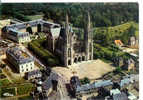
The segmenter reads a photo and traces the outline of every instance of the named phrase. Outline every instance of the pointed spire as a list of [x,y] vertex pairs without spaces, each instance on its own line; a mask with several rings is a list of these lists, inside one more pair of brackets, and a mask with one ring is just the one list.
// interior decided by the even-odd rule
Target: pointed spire
[[68,13],[66,13],[66,28],[69,24],[69,22]]
[[65,27],[66,35],[69,34],[69,22],[68,13],[66,13],[66,18]]
[[87,17],[88,22],[88,26],[87,26],[89,30],[91,26],[89,25],[91,24],[90,19],[90,15],[89,11],[87,12],[88,16],[87,14],[88,19]]

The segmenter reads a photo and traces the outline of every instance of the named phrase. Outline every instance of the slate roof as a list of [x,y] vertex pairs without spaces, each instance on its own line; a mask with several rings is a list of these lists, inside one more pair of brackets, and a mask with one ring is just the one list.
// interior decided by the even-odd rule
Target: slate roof
[[16,36],[26,36],[30,34],[27,32],[23,32],[17,31],[16,27],[15,29],[10,28],[7,30],[9,30],[11,35]]
[[121,93],[113,95],[113,100],[128,100],[128,99],[127,95],[123,92],[121,92]]
[[45,21],[41,19],[37,19],[39,20],[35,20],[27,22],[15,24],[10,25],[6,26],[6,28],[8,31],[12,31],[9,33],[15,36],[23,34],[26,34],[28,32],[20,32],[17,30],[23,29],[27,27],[26,25],[28,24],[33,27],[36,26],[38,25],[36,24],[42,24],[46,26],[47,26],[47,25],[51,27],[51,32],[53,36],[54,37],[58,37],[60,33],[60,29],[61,29],[59,24],[56,24],[51,22]]
[[78,86],[76,90],[77,92],[90,90],[93,89],[100,88],[98,87],[103,87],[111,85],[113,85],[113,82],[110,80],[107,80],[103,81],[95,82],[91,84],[87,84],[80,86]]
[[[17,47],[11,47],[13,48],[8,48],[6,52],[6,53],[12,57],[13,57],[13,58],[16,62],[20,64],[28,62],[34,61],[34,58],[27,52],[26,52],[23,50]],[[25,57],[23,54],[23,53],[26,55]]]
[[28,77],[30,77],[34,75],[38,75],[38,74],[42,75],[41,71],[39,70],[35,70],[27,73]]
[[122,86],[127,85],[131,83],[133,81],[129,78],[125,78],[121,80],[120,83],[120,87],[124,87]]
[[43,82],[42,86],[44,90],[49,90],[52,86],[52,80],[58,80],[59,76],[56,74],[52,72],[48,78],[45,82]]

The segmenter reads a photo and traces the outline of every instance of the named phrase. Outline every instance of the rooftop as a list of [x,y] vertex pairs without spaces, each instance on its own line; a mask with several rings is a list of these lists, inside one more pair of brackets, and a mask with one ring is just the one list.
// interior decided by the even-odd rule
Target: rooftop
[[32,56],[27,52],[21,49],[22,48],[15,47],[11,47],[13,48],[7,48],[9,49],[5,52],[7,53],[13,57],[17,62],[18,63],[24,63],[28,61],[33,61],[34,60]]
[[102,87],[108,86],[113,84],[114,83],[110,80],[107,80],[103,81],[95,82],[91,84],[87,84],[80,86],[78,86],[76,91],[78,92],[83,91],[84,91],[97,88]]
[[122,86],[127,85],[131,83],[132,83],[133,79],[132,81],[130,78],[125,78],[121,80],[120,83],[120,87],[124,87]]
[[39,70],[35,70],[27,73],[28,75],[28,77],[30,77],[34,75],[38,75],[38,74],[42,75],[41,71]]
[[123,92],[121,92],[121,93],[113,95],[113,100],[128,100],[128,99],[127,95]]

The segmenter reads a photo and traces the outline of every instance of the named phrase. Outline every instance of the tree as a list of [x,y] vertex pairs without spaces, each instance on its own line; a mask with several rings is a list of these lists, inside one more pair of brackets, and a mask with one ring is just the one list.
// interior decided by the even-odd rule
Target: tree
[[1,67],[4,68],[6,67],[6,64],[1,64]]
[[132,24],[128,30],[129,30],[128,33],[129,31],[129,36],[135,36],[135,30],[136,32],[135,26],[134,28]]
[[84,77],[81,81],[80,79],[81,83],[82,84],[86,84],[90,83],[90,80],[86,77]]
[[114,72],[116,73],[120,73],[122,71],[121,67],[118,66],[118,68],[117,66]]

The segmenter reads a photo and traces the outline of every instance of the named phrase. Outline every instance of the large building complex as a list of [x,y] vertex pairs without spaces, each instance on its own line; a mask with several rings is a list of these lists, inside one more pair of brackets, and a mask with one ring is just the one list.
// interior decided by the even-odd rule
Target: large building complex
[[6,55],[9,62],[14,66],[17,71],[17,72],[21,73],[30,72],[28,71],[33,71],[34,69],[34,58],[27,52],[22,49],[21,49],[17,47],[11,47],[13,48],[8,48],[7,52],[6,50]]
[[[32,34],[36,32],[43,32],[46,34],[47,38],[47,49],[56,55],[60,58],[61,62],[64,66],[68,66],[78,62],[90,60],[94,59],[93,58],[93,43],[91,26],[90,17],[89,13],[83,18],[84,30],[83,36],[84,34],[84,39],[81,39],[81,34],[83,34],[79,31],[76,33],[72,29],[69,22],[68,15],[66,15],[66,20],[65,25],[61,25],[45,21],[41,19],[27,22],[22,23],[14,24],[4,27],[3,32],[5,32],[7,38],[8,38],[21,43],[30,41],[30,35],[28,34]],[[77,34],[79,34],[79,37],[78,35]]]
[[[57,27],[60,25],[49,22],[47,22],[41,19],[38,20],[30,21],[28,22],[18,23],[10,25],[5,26],[2,30],[3,33],[6,38],[10,39],[19,43],[29,42],[31,41],[30,36],[30,34],[32,34],[36,32],[55,31],[55,27],[57,26]],[[48,28],[50,25],[50,29]]]

